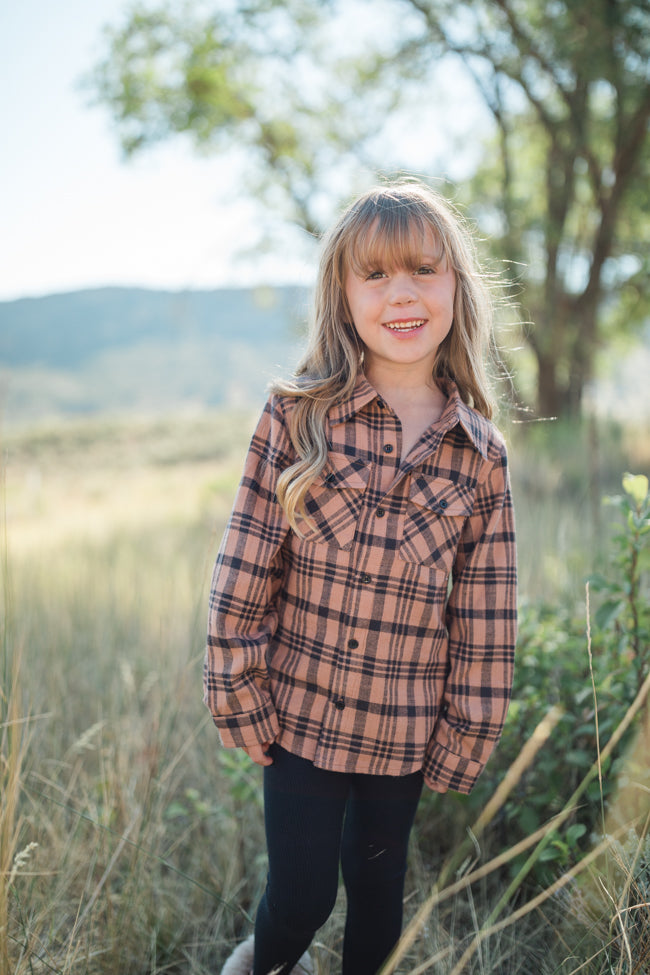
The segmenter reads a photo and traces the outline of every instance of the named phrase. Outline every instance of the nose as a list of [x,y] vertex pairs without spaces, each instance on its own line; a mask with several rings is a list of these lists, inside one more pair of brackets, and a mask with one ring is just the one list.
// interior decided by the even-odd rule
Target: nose
[[405,271],[401,271],[394,274],[391,280],[391,286],[389,296],[390,303],[396,305],[408,304],[416,300],[416,296],[415,286],[410,274]]

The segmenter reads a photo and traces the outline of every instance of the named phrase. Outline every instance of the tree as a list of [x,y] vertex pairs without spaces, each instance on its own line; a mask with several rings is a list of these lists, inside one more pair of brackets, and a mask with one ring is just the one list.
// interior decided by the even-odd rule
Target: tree
[[[105,28],[106,57],[84,81],[98,103],[108,107],[127,158],[169,137],[188,135],[200,151],[227,152],[238,146],[245,184],[255,195],[266,198],[275,210],[315,235],[323,230],[323,200],[354,180],[349,153],[353,150],[357,167],[361,145],[377,131],[377,116],[390,110],[397,98],[385,84],[386,69],[382,51],[360,59],[337,59],[324,35],[338,5],[328,0],[237,0],[230,4],[221,0],[204,5],[197,1],[149,7],[141,3],[131,9],[124,24]],[[350,93],[364,91],[363,100],[350,99]],[[383,86],[373,84],[381,70]]]
[[462,4],[465,17],[454,19],[452,3],[409,0],[423,17],[422,46],[455,52],[470,71],[495,121],[500,148],[495,162],[478,172],[473,192],[478,211],[498,228],[502,254],[529,267],[523,298],[533,323],[526,337],[537,362],[537,404],[542,415],[579,414],[586,383],[592,378],[595,351],[615,330],[641,323],[647,311],[648,281],[647,233],[649,225],[648,125],[650,117],[650,8],[645,0],[572,0],[541,3],[536,0],[502,0]]
[[[349,56],[337,56],[331,26],[344,27],[352,9],[372,15],[378,8],[368,0],[352,4],[334,0],[236,0],[227,11],[134,9],[125,27],[108,32],[109,56],[96,70],[93,83],[100,100],[112,109],[128,153],[175,133],[191,133],[199,143],[222,151],[234,141],[248,149],[253,185],[310,231],[320,230],[323,198],[348,189],[360,164],[384,171],[387,163],[376,136],[382,121],[415,97],[425,100],[440,93],[440,64],[455,57],[473,79],[494,123],[495,138],[474,178],[468,200],[475,218],[489,233],[497,254],[526,269],[521,278],[521,302],[532,321],[525,337],[537,368],[537,408],[542,415],[579,414],[598,348],[616,332],[642,324],[650,297],[646,240],[650,218],[650,165],[647,151],[650,114],[650,8],[645,0],[386,0],[381,9],[388,29],[361,34]],[[394,160],[393,168],[409,169],[409,159]]]

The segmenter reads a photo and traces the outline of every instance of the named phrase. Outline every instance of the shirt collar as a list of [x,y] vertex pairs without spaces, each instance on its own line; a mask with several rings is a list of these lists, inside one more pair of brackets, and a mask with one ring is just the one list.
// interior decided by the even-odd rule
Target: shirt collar
[[354,388],[349,396],[331,408],[329,415],[330,422],[335,423],[346,422],[350,419],[365,406],[374,400],[380,398],[376,390],[371,385],[362,372],[360,372],[357,378]]
[[447,430],[452,428],[458,424],[462,426],[470,441],[483,458],[487,460],[490,428],[490,421],[484,416],[464,402],[461,398],[456,383],[449,379],[438,380],[439,387],[447,394],[448,401],[440,420],[440,424]]
[[[442,379],[437,382],[447,396],[447,403],[435,431],[447,432],[460,424],[474,447],[483,457],[487,459],[490,422],[482,415],[463,402],[455,382],[449,379]],[[359,411],[374,400],[379,400],[380,396],[364,375],[360,372],[351,395],[331,408],[329,415],[330,422],[334,424],[348,421]]]

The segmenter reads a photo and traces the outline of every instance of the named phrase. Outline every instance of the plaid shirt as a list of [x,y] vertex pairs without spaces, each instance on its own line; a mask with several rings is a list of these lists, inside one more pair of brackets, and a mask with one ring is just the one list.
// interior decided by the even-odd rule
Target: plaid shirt
[[[292,531],[274,493],[278,475],[296,459],[286,423],[294,399],[278,395],[269,399],[253,436],[231,518],[216,561],[211,592],[204,696],[225,747],[273,741],[324,769],[400,776],[422,768],[426,784],[435,791],[470,792],[501,734],[510,697],[516,630],[516,563],[513,513],[504,443],[495,426],[461,401],[454,383],[446,384],[447,408],[403,459],[399,419],[362,376],[350,398],[331,409],[328,423],[329,461],[307,495],[306,507],[311,519],[303,540]],[[395,477],[385,494],[378,488],[387,466]]]

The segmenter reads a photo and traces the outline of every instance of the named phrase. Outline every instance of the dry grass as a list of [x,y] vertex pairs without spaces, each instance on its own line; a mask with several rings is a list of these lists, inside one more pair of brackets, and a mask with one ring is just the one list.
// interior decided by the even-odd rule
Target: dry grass
[[[205,614],[210,569],[238,475],[252,418],[199,417],[168,424],[86,424],[16,436],[6,442],[6,540],[3,546],[3,632],[0,704],[0,975],[144,975],[216,973],[233,944],[246,932],[265,877],[259,773],[240,753],[222,751],[199,697]],[[535,734],[467,842],[441,866],[413,842],[407,908],[408,928],[391,972],[484,975],[557,975],[643,972],[648,929],[647,840],[648,796],[639,785],[648,738],[632,753],[603,837],[594,838],[592,853],[535,900],[522,900],[523,878],[506,886],[506,863],[519,851],[490,851],[490,820],[518,775],[541,747],[551,725]],[[342,899],[314,947],[319,975],[337,972],[345,908]],[[527,841],[532,856],[542,850],[550,825]]]

